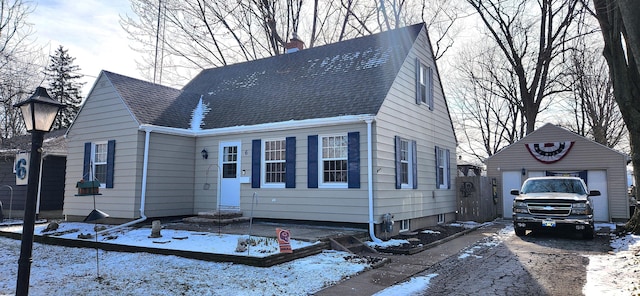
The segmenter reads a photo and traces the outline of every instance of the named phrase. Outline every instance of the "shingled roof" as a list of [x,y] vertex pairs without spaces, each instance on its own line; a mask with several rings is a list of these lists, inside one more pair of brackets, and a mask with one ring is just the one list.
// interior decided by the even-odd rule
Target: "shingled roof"
[[203,121],[202,129],[209,129],[306,119],[325,118],[348,115],[376,114],[424,24],[411,26],[282,55],[217,68],[205,69],[181,90],[174,89],[111,73],[105,72],[141,124],[149,124],[186,129],[190,128],[191,115],[201,98],[209,110]]
[[103,72],[116,89],[140,124],[148,124],[166,126],[172,126],[167,123],[168,118],[163,118],[165,112],[175,101],[182,91],[180,90],[129,77],[106,71]]

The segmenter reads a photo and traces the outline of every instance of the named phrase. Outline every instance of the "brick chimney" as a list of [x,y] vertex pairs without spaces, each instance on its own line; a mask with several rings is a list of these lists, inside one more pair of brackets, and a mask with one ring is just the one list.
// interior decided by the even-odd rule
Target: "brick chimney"
[[291,53],[299,51],[303,49],[304,47],[304,42],[298,38],[297,33],[293,31],[292,37],[289,42],[285,45],[285,52],[287,53]]

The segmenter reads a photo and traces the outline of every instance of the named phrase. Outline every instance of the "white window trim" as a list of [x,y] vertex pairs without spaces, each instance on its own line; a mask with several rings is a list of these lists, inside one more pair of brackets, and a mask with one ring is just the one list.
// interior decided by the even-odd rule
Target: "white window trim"
[[[446,150],[448,149],[440,148],[438,150],[438,155],[435,156],[440,159],[439,160],[439,165],[441,165],[435,169],[440,170],[438,169],[442,168],[442,183],[438,184],[437,183],[437,188],[440,189],[448,189],[449,179],[450,177],[447,173],[448,169],[449,170],[448,166],[450,166],[450,162],[446,157],[447,155]],[[440,180],[436,180],[437,182]]]
[[404,219],[400,221],[399,226],[399,232],[405,232],[410,230],[410,220],[408,219]]
[[[412,152],[412,141],[404,138],[400,138],[401,146],[403,142],[407,144],[407,148],[408,160],[407,158],[408,167],[407,165],[408,171],[408,175],[407,173],[408,178],[407,183],[402,183],[401,185],[401,189],[413,189],[413,157],[415,157]],[[400,162],[403,163],[402,159]]]
[[[420,103],[426,105],[430,111],[434,109],[433,90],[433,71],[431,67],[425,64],[420,61],[419,64],[419,76],[416,80],[420,85],[421,90]],[[424,94],[425,102],[421,99]],[[423,85],[423,79],[426,80]]]
[[446,219],[445,221],[445,214],[438,214],[437,217],[437,222],[438,224],[442,224],[445,223]]
[[[96,165],[98,165],[96,161],[96,146],[99,145],[105,145],[106,152],[106,156],[108,159],[108,141],[98,141],[92,143],[91,156],[91,174],[89,177],[90,180],[94,180],[96,169]],[[97,180],[101,183],[99,188],[106,188],[106,180]],[[98,163],[101,165],[107,166],[107,161],[105,158],[105,162]]]
[[[330,134],[318,135],[318,179],[319,177],[318,184],[318,188],[348,188],[348,179],[346,182],[338,183],[335,182],[327,183],[324,182],[324,159],[322,154],[323,150],[323,138],[328,137],[340,137],[338,136],[344,137],[347,141],[347,155],[348,153],[348,133],[339,133],[337,134]],[[348,162],[348,155],[346,160]],[[348,176],[348,170],[347,173]]]
[[[284,163],[286,167],[286,138],[274,138],[272,139],[263,139],[261,143],[261,188],[285,188],[285,182],[272,182],[270,183],[266,182],[266,167],[267,169],[265,155],[266,151],[265,147],[265,143],[269,141],[284,141],[285,157]],[[285,177],[286,179],[286,174]]]

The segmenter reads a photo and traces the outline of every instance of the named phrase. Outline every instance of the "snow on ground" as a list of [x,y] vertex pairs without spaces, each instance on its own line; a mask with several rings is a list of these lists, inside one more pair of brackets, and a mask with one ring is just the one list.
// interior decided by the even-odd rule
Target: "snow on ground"
[[[608,255],[590,255],[587,270],[587,282],[582,291],[584,295],[589,296],[640,295],[640,236],[629,234],[621,237],[612,237],[610,244],[613,250]],[[438,274],[430,274],[426,276],[414,277],[405,282],[385,289],[375,294],[375,296],[398,295],[422,295],[429,285],[430,280]],[[461,251],[457,259],[462,260],[470,256],[481,257],[473,253],[483,247],[496,246],[514,234],[513,225],[508,225],[487,241],[481,241]],[[609,227],[615,230],[615,224],[597,224],[595,228]]]
[[612,237],[610,244],[613,250],[609,254],[589,256],[589,264],[587,267],[587,283],[583,288],[583,292],[585,296],[614,295],[640,295],[640,235],[633,235],[629,234],[621,237]]
[[[329,251],[268,268],[252,267],[239,264],[210,262],[173,256],[144,253],[124,253],[82,248],[74,248],[34,243],[29,292],[33,295],[307,295],[361,272],[370,267],[369,263],[357,258],[353,258],[346,252]],[[162,238],[150,239],[150,228],[142,229],[128,229],[106,234],[118,236],[104,242],[148,246],[154,241],[164,242],[156,245],[162,248],[178,248],[225,254],[248,255],[235,252],[238,236],[196,233],[184,231],[161,230]],[[15,292],[20,244],[19,240],[0,237],[0,295],[11,295]],[[92,224],[76,223],[62,223],[55,232],[64,233],[61,237],[76,238],[79,233],[95,235]],[[251,256],[261,256],[279,249],[276,241],[264,240],[269,247],[253,246],[249,251]],[[292,248],[296,249],[313,243],[291,240]],[[21,226],[2,227],[3,231],[21,232]],[[35,235],[41,235],[45,226],[38,226],[35,230]],[[106,239],[100,236],[99,241]]]
[[[330,251],[268,268],[252,267],[238,264],[209,262],[172,256],[143,253],[124,253],[82,248],[63,247],[34,243],[30,282],[32,295],[299,295],[308,295],[355,275],[371,267],[368,263],[352,258],[345,252]],[[640,235],[627,235],[620,237],[611,237],[612,250],[609,254],[588,256],[587,283],[583,289],[584,295],[637,295],[640,291],[639,277],[640,271]],[[160,242],[171,241],[159,244],[163,248],[171,247],[234,254],[238,236],[223,236],[183,231],[172,231],[162,229],[163,238],[153,239]],[[0,295],[10,295],[14,294],[21,241],[0,237]],[[428,287],[430,280],[439,275],[431,274],[426,276],[418,276],[379,292],[375,296],[396,295],[418,295]],[[108,241],[149,247],[150,228],[121,230]],[[509,225],[488,240],[484,240],[460,253],[459,259],[474,255],[474,247],[481,244],[492,247],[513,236],[513,227]],[[76,239],[78,232],[85,234],[93,232],[93,225],[80,223],[62,223],[57,232],[67,232],[63,236]],[[249,250],[250,256],[261,256],[275,249],[268,243],[264,244],[270,247],[255,247]],[[292,241],[292,247],[296,249],[312,243]],[[2,231],[20,231],[22,226],[2,227]],[[394,240],[383,243],[388,245],[401,244],[403,240]],[[35,230],[36,235],[42,235],[43,225]],[[598,225],[598,227],[616,227],[611,225]],[[219,245],[228,245],[224,249]]]
[[[99,242],[104,243],[176,250],[196,251],[207,253],[239,255],[253,257],[265,257],[279,253],[279,244],[275,238],[251,237],[256,242],[256,246],[249,246],[246,252],[235,252],[239,238],[248,238],[248,236],[211,233],[207,232],[197,232],[182,230],[162,229],[160,238],[150,238],[151,228],[126,228],[108,232],[105,236],[99,234]],[[70,239],[78,239],[79,234],[89,235],[88,241],[95,241],[94,224],[66,222],[60,224],[56,230],[43,232],[47,225],[38,225],[34,231],[34,235],[47,235]],[[309,242],[294,240],[289,240],[293,250],[315,244]],[[22,232],[22,224],[9,227],[1,228],[4,232]]]

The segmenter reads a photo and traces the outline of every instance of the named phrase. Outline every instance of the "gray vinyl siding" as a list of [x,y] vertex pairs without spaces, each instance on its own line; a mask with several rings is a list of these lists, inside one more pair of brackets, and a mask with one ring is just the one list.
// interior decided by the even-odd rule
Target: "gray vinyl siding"
[[[620,153],[559,127],[550,124],[546,124],[519,141],[501,150],[486,161],[487,169],[487,176],[496,178],[499,188],[502,188],[502,171],[520,171],[524,168],[527,172],[522,181],[526,179],[529,171],[568,171],[591,170],[605,170],[607,177],[607,187],[610,219],[619,219],[624,220],[629,219],[627,195],[626,156]],[[531,143],[545,143],[559,141],[576,141],[571,149],[563,159],[554,163],[546,164],[538,161],[530,155],[524,144]],[[502,191],[498,190],[500,204],[498,208],[502,210]]]
[[139,187],[141,176],[141,154],[140,143],[144,141],[140,136],[137,124],[108,80],[102,74],[97,81],[88,97],[92,97],[84,105],[67,134],[68,150],[63,214],[71,216],[84,217],[90,213],[93,208],[93,196],[77,196],[76,182],[82,178],[84,143],[89,142],[116,141],[114,188],[100,188],[101,195],[96,196],[96,207],[114,217],[129,218],[139,217],[139,204],[140,192]]
[[[456,212],[456,198],[454,186],[456,161],[456,141],[436,66],[427,47],[414,46],[404,63],[385,101],[376,117],[375,130],[375,139],[374,176],[376,185],[374,218],[378,221],[384,213],[392,213],[396,221]],[[395,170],[394,139],[395,135],[417,142],[418,189],[395,189]],[[434,106],[432,111],[424,104],[417,105],[415,98],[415,62],[417,56],[423,64],[433,68]],[[435,145],[450,151],[450,173],[451,189],[436,189]],[[418,37],[416,44],[429,44],[426,35],[423,31]]]
[[[202,137],[197,139],[196,150],[200,151],[205,147],[209,153],[209,159],[205,160],[201,158],[196,162],[195,189],[195,212],[210,211],[216,210],[218,170],[217,172],[219,142],[240,140],[242,157],[240,171],[244,170],[246,178],[251,176],[252,146],[252,139],[273,139],[291,137],[296,137],[296,188],[251,188],[251,182],[241,184],[240,208],[246,216],[251,215],[253,193],[257,195],[258,203],[253,205],[253,217],[260,218],[286,219],[363,223],[368,223],[367,157],[367,131],[365,122],[355,124],[279,131],[210,137]],[[308,165],[307,144],[309,135],[321,135],[346,134],[350,132],[360,132],[360,188],[307,188],[307,169]],[[204,190],[203,183],[211,183],[210,190]]]
[[194,148],[195,141],[193,137],[176,136],[156,133],[150,133],[146,197],[145,214],[149,217],[157,217],[193,214],[194,185],[194,165],[196,158],[200,158],[200,152]]

